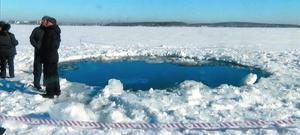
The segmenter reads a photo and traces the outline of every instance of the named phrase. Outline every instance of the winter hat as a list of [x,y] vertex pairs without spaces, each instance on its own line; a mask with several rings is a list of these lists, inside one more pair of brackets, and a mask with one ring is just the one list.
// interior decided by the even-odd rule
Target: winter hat
[[42,20],[47,20],[52,17],[49,16],[44,16],[43,15]]
[[55,18],[51,17],[47,19],[47,20],[55,25],[56,25],[57,22]]

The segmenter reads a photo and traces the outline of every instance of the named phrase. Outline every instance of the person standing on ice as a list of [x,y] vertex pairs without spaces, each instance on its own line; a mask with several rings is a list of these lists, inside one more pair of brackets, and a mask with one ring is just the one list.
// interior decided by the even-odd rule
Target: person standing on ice
[[9,34],[11,41],[11,48],[12,46],[11,50],[12,48],[11,52],[12,51],[8,58],[9,74],[11,78],[15,77],[14,70],[14,58],[17,53],[16,51],[16,47],[18,44],[18,42],[15,37],[13,33],[9,32],[9,31],[11,27],[11,25],[7,23],[5,25],[4,23],[3,30]]
[[13,60],[14,56],[16,53],[15,47],[18,43],[18,42],[15,38],[14,34],[13,34],[7,31],[10,29],[10,25],[3,22],[0,22],[0,54],[1,72],[1,78],[6,78],[6,66],[8,61],[10,66],[9,73],[11,78],[14,77]]
[[[3,62],[5,62],[5,56],[3,52],[1,51],[5,49],[1,49],[3,45],[1,44],[3,43],[0,43],[0,76],[1,78],[5,78],[6,76],[6,66],[4,69],[3,67],[7,64]],[[0,38],[1,38],[3,37],[1,36],[3,32],[3,27],[5,23],[6,22],[0,21],[0,35],[1,33]],[[0,39],[0,42],[3,42],[2,39]],[[5,69],[5,75],[3,72]]]
[[60,44],[61,40],[60,35],[61,31],[57,23],[55,18],[51,17],[47,19],[47,24],[44,30],[44,35],[42,39],[42,43],[40,49],[41,63],[42,61],[43,66],[44,80],[44,84],[46,87],[46,94],[42,94],[43,97],[48,98],[54,98],[54,94],[55,95],[59,96],[61,92],[60,88],[58,70],[58,62],[59,58],[58,51]]
[[34,79],[33,83],[35,88],[39,90],[41,89],[40,81],[42,72],[42,66],[40,50],[42,42],[42,39],[44,35],[44,30],[47,25],[47,20],[49,17],[50,16],[46,16],[42,17],[40,26],[36,27],[32,32],[30,36],[30,42],[31,44],[34,48],[35,49],[34,54],[34,60],[33,71]]

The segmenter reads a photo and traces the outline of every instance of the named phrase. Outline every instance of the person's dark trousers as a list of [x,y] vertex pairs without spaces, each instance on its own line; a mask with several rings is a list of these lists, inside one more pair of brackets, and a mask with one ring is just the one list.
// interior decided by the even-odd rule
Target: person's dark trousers
[[59,96],[61,92],[60,87],[59,81],[58,68],[58,63],[43,63],[44,73],[44,80],[45,84],[44,84],[46,87],[46,94],[51,95],[55,95]]
[[34,67],[33,72],[34,78],[34,82],[33,82],[35,87],[40,89],[41,87],[40,83],[42,71],[42,68],[41,57],[35,54],[34,61]]
[[12,55],[14,56],[9,56],[8,59],[9,73],[9,74],[11,78],[15,77],[14,70],[14,57],[16,56]]
[[6,130],[5,128],[0,127],[0,135],[4,134]]
[[5,57],[0,57],[1,69],[1,78],[5,78],[6,76],[6,72],[7,58]]

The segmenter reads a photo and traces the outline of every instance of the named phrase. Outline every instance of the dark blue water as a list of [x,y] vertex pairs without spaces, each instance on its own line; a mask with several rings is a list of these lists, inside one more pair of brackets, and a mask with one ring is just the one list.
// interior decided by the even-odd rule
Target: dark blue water
[[151,88],[159,89],[163,89],[175,87],[180,83],[186,80],[192,80],[199,81],[208,86],[212,88],[216,87],[222,84],[227,84],[236,86],[240,86],[244,85],[241,81],[250,73],[254,73],[258,75],[258,79],[262,77],[267,77],[269,74],[261,70],[244,66],[239,66],[228,63],[220,62],[222,63],[215,62],[201,65],[193,66],[188,66],[169,63],[147,63],[143,61],[114,61],[110,62],[92,61],[78,61],[80,62],[67,63],[60,65],[59,71],[62,78],[65,78],[70,81],[84,83],[88,85],[104,87],[107,84],[108,80],[114,78],[120,80],[123,84],[125,89],[140,90],[148,90]]

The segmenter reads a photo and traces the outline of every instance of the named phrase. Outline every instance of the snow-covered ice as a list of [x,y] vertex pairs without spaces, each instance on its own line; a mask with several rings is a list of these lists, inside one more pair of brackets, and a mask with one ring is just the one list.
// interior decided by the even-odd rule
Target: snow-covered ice
[[254,84],[257,80],[257,75],[252,73],[251,73],[247,75],[244,80],[244,84],[250,85]]
[[[238,87],[223,85],[213,89],[206,86],[200,82],[189,80],[183,82],[171,92],[166,90],[155,90],[132,92],[124,90],[122,82],[114,79],[108,80],[108,85],[103,89],[98,89],[94,87],[61,79],[62,95],[54,100],[45,99],[38,95],[30,93],[27,89],[20,86],[12,93],[0,93],[0,113],[12,116],[26,116],[42,118],[50,118],[64,120],[74,120],[108,122],[199,122],[239,121],[256,119],[273,120],[289,118],[300,118],[300,52],[300,29],[290,28],[218,28],[196,27],[112,27],[90,26],[62,26],[62,42],[59,50],[60,62],[92,58],[115,59],[140,56],[145,57],[167,57],[175,61],[185,63],[193,63],[195,59],[202,60],[213,59],[236,62],[240,64],[261,68],[274,74],[267,78],[261,78],[258,83],[253,84],[258,76],[250,73],[245,80],[246,86]],[[283,130],[276,128],[272,129],[234,130],[219,131],[157,130],[105,130],[72,128],[68,127],[59,127],[40,125],[26,125],[10,121],[6,121],[1,125],[7,129],[7,134],[80,134],[84,135],[103,134],[300,134],[300,127]],[[33,68],[33,49],[29,42],[29,35],[35,26],[27,25],[13,25],[12,30],[20,44],[17,48],[18,53],[15,60],[16,78],[7,80],[21,83],[25,85],[32,82],[33,78],[32,72]],[[6,84],[1,84],[0,89],[6,87]]]
[[108,85],[104,87],[106,88],[103,89],[103,94],[105,98],[107,98],[111,96],[117,96],[122,94],[123,90],[123,86],[120,80],[113,79],[109,79],[111,80],[108,80]]

